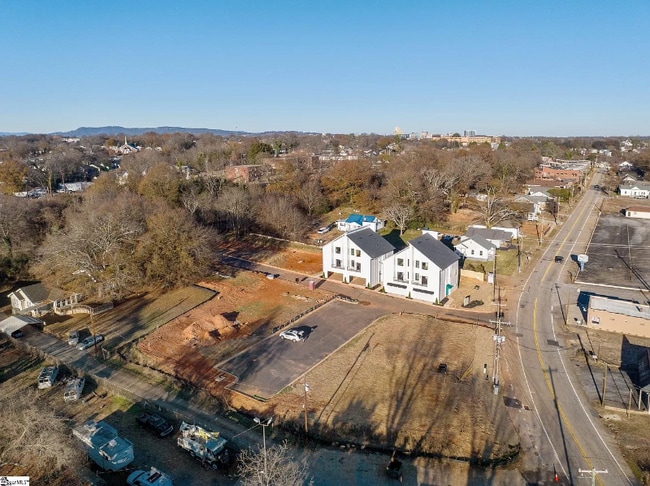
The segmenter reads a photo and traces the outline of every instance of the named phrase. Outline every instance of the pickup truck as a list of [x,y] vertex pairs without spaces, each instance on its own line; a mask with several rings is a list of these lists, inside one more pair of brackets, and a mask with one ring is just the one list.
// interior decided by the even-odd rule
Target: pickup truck
[[145,411],[145,412],[136,419],[140,426],[153,432],[160,437],[164,437],[172,433],[174,428],[169,422],[159,415]]

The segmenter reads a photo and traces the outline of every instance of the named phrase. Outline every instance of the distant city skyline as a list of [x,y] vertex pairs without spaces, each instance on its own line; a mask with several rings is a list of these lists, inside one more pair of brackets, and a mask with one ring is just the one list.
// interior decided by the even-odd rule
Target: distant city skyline
[[183,2],[111,2],[8,0],[0,3],[0,42],[3,46],[2,107],[0,111],[0,132],[48,133],[100,126],[147,127],[177,126],[254,132],[279,131],[392,134],[397,125],[406,133],[449,133],[469,131],[493,136],[650,136],[650,68],[641,55],[650,47],[646,29],[650,3],[640,0],[615,3],[602,1],[544,2],[428,2],[415,0],[399,7],[393,2],[278,2]]

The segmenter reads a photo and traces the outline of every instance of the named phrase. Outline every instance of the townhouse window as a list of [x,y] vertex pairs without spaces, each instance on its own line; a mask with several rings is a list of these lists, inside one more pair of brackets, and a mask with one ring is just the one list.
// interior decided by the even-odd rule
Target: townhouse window
[[355,257],[356,255],[356,257],[360,257],[361,255],[360,249],[359,251],[357,248],[356,253]]
[[404,281],[404,276],[403,272],[397,272],[397,280],[400,281]]
[[472,249],[471,251],[471,255],[474,255],[475,254],[475,250]]
[[342,267],[342,263],[341,260],[335,260],[335,267],[340,268]]
[[415,268],[418,269],[420,268],[420,261],[416,260],[415,263]]
[[335,247],[335,254],[341,254],[341,247]]
[[480,257],[481,256],[483,256],[483,252],[481,249],[479,252]]
[[351,249],[350,252],[351,256],[354,256],[355,254],[355,249]]
[[422,270],[428,270],[428,263],[426,262],[422,262]]
[[404,260],[402,258],[398,258],[397,261],[397,266],[404,266]]
[[415,281],[419,281],[420,279],[420,275],[417,273],[414,274],[414,279]]
[[421,282],[421,285],[426,287],[428,284],[428,278],[426,276],[422,276]]
[[355,262],[356,261],[352,260],[350,262],[350,268],[355,268]]
[[358,262],[356,264],[356,269],[357,271],[361,271],[361,264],[362,263]]

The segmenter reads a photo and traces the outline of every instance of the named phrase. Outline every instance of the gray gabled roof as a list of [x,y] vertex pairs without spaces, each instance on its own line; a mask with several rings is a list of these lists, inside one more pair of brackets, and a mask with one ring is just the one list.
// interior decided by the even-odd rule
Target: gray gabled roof
[[491,240],[509,241],[512,239],[512,235],[506,231],[493,229],[472,227],[468,227],[467,231],[465,236],[472,238],[477,235],[481,236],[486,239]]
[[642,181],[626,184],[622,184],[619,186],[622,190],[624,188],[627,189],[633,189],[635,188],[643,190],[650,190],[650,182]]
[[424,234],[408,242],[410,244],[427,258],[441,269],[445,269],[461,258],[444,244],[429,234]]
[[40,283],[36,283],[25,287],[23,287],[14,292],[18,298],[21,298],[20,293],[22,293],[26,297],[34,304],[46,301],[50,292]]
[[372,258],[377,258],[387,253],[391,253],[395,251],[395,247],[381,236],[368,227],[365,227],[349,232],[344,236],[346,236],[365,253]]
[[487,250],[496,249],[496,246],[486,239],[480,235],[477,234],[463,241],[461,241],[461,243],[465,243],[467,241],[471,240],[475,242],[482,247]]

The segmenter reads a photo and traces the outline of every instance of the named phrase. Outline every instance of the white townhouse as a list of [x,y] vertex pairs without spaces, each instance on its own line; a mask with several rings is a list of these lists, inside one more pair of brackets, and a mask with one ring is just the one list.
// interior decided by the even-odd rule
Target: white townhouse
[[620,194],[621,196],[625,196],[637,198],[648,198],[650,195],[650,183],[644,182],[638,182],[633,184],[623,184],[619,186]]
[[340,236],[323,246],[322,251],[324,277],[329,278],[333,273],[341,274],[343,282],[350,283],[354,279],[364,279],[366,287],[373,287],[381,283],[381,265],[384,260],[395,252],[395,248],[388,241],[368,227],[363,227],[348,232]]
[[455,250],[462,254],[465,258],[483,261],[490,261],[494,260],[495,250],[496,252],[496,246],[478,234],[472,237],[462,237],[460,242],[455,246]]
[[456,253],[430,234],[425,233],[409,242],[407,247],[387,258],[383,262],[382,282],[386,292],[432,303],[439,303],[454,290],[458,287],[459,279],[459,267],[458,262],[460,258]]

